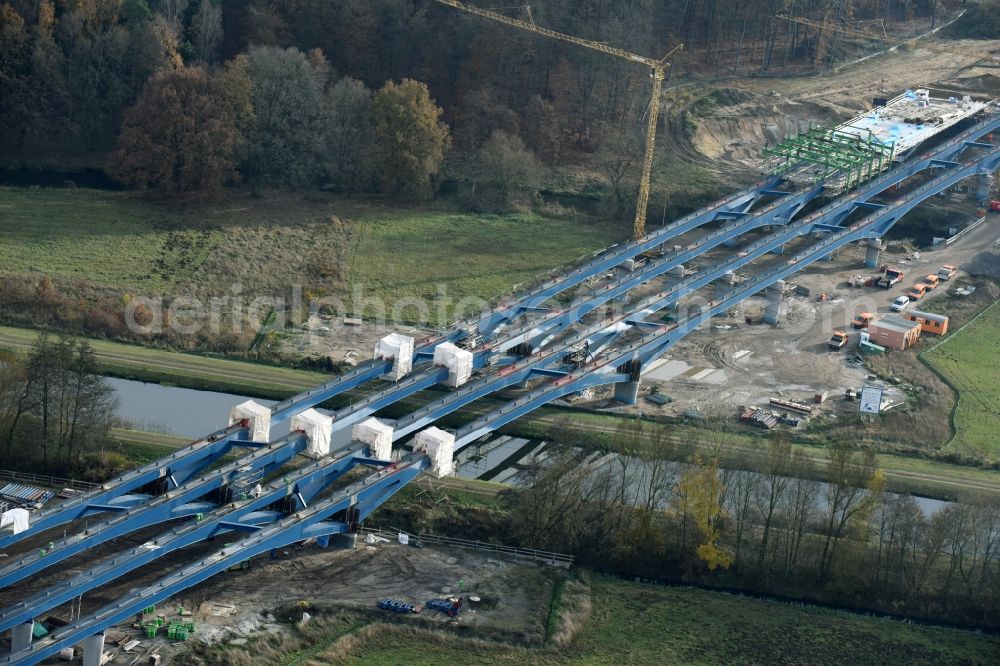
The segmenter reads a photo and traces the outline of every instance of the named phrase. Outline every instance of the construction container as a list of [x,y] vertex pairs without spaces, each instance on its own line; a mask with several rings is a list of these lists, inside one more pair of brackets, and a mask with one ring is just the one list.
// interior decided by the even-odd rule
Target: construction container
[[904,318],[920,324],[921,331],[943,336],[947,333],[949,319],[947,316],[912,310],[902,313]]
[[885,315],[873,321],[868,328],[870,343],[890,349],[899,350],[904,350],[916,343],[919,339],[922,325],[898,315]]

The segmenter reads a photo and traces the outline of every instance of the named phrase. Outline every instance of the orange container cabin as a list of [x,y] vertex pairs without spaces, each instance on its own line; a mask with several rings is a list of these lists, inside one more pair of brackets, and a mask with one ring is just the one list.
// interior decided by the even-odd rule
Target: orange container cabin
[[894,314],[883,316],[871,322],[868,328],[870,342],[893,350],[904,350],[916,343],[919,339],[921,331],[921,324]]
[[904,318],[920,324],[921,331],[944,336],[947,332],[949,319],[947,316],[912,310],[903,313]]

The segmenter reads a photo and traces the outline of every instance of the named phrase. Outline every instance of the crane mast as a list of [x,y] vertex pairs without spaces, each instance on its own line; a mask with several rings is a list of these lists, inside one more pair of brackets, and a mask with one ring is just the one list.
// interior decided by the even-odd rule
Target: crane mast
[[671,50],[662,58],[658,60],[639,55],[599,42],[562,33],[536,25],[532,19],[528,22],[455,0],[435,0],[441,4],[509,26],[561,41],[574,44],[649,67],[651,71],[652,89],[646,135],[645,153],[633,229],[633,239],[641,239],[645,234],[645,226],[655,145],[656,130],[660,108],[660,97],[663,82],[666,77],[667,59],[683,47],[679,45]]

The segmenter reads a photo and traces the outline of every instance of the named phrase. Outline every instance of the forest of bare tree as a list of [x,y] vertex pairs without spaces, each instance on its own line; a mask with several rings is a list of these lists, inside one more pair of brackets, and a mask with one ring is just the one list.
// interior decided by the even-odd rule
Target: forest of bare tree
[[[0,117],[3,127],[0,167],[62,170],[98,166],[123,185],[184,194],[238,184],[424,196],[438,188],[443,160],[477,163],[476,177],[490,184],[493,197],[504,199],[537,181],[537,167],[511,178],[511,160],[553,166],[618,155],[618,172],[627,170],[646,104],[648,73],[630,63],[512,29],[428,0],[8,0],[0,5]],[[929,26],[959,3],[947,0],[541,0],[531,6],[532,18],[539,25],[656,57],[683,42],[669,74],[668,85],[703,77],[773,75],[825,67],[857,45],[833,27],[909,34]],[[405,147],[391,144],[386,123],[418,128],[420,139]],[[390,94],[410,95],[396,117],[379,116]],[[805,17],[831,27],[819,29],[780,17]],[[524,19],[524,6],[502,10]]]

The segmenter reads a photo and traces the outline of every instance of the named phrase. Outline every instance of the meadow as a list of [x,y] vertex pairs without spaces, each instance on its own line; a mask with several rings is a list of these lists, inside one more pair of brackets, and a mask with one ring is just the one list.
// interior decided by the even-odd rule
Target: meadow
[[995,304],[966,327],[945,340],[938,346],[924,354],[923,358],[942,374],[958,392],[959,396],[953,419],[956,434],[945,450],[995,460],[1000,459],[1000,439],[996,436],[1000,429],[1000,367],[1000,308]]

